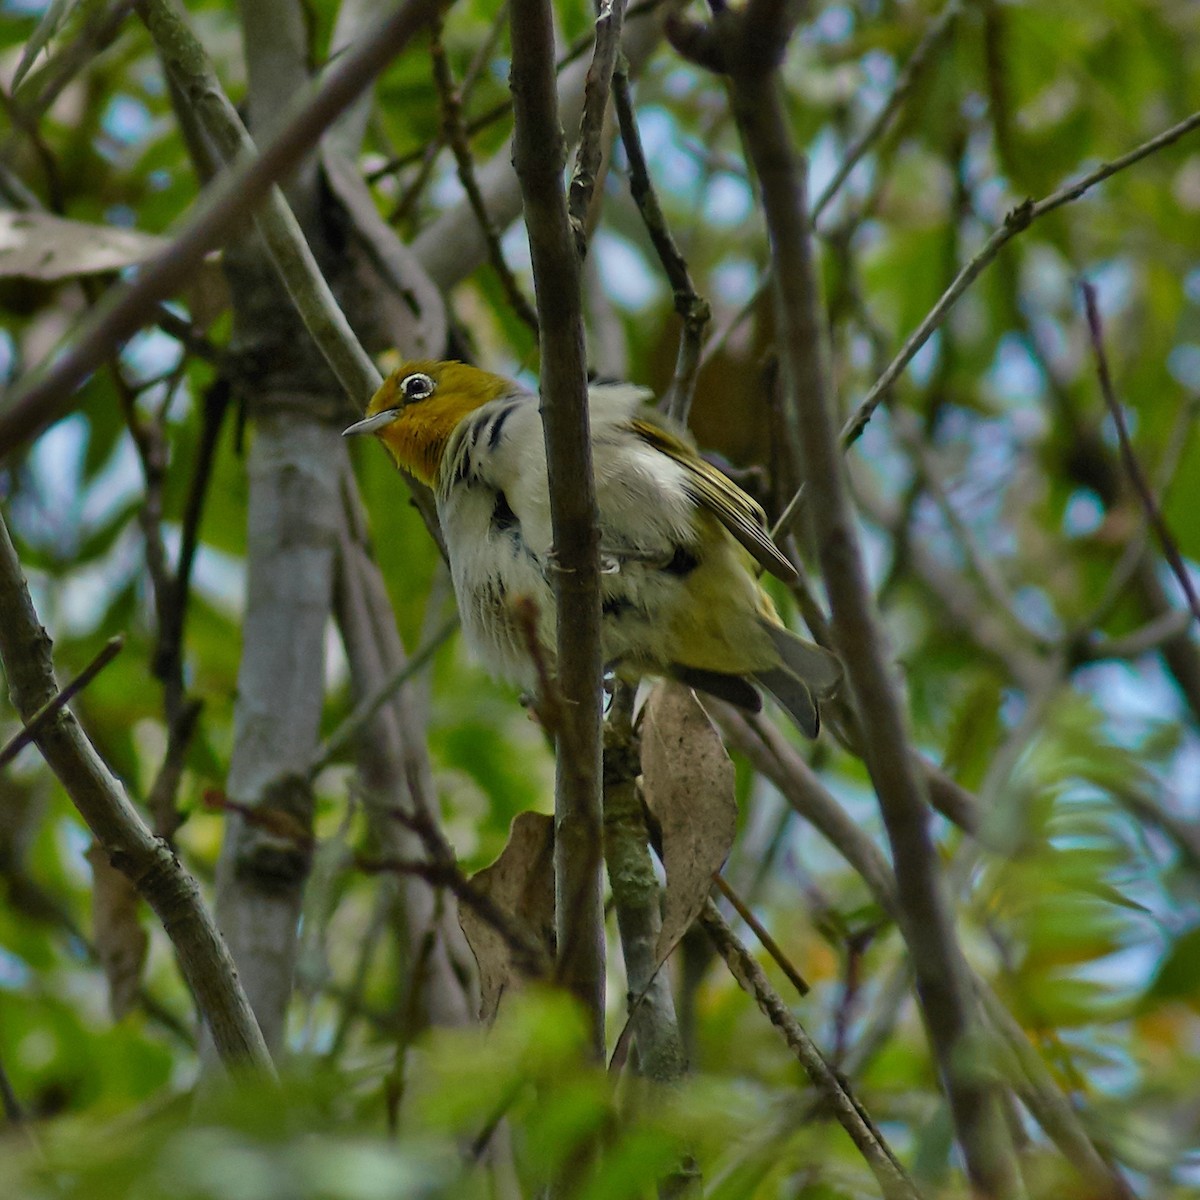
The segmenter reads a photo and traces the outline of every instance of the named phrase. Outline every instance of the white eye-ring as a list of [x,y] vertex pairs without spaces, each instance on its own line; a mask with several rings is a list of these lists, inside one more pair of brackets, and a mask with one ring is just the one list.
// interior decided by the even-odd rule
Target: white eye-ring
[[421,373],[414,373],[403,380],[402,387],[402,392],[406,402],[414,402],[426,398],[432,394],[435,389],[434,381],[428,375]]

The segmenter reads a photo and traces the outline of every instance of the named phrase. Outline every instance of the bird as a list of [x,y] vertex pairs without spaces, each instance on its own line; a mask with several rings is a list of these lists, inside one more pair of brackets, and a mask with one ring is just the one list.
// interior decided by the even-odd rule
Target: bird
[[[649,675],[667,677],[756,713],[763,706],[759,686],[776,700],[806,736],[818,736],[820,702],[836,693],[842,674],[838,657],[785,628],[758,577],[757,566],[788,582],[796,571],[769,538],[763,508],[699,453],[688,431],[652,408],[653,392],[629,383],[592,383],[588,400],[599,535],[602,657],[607,671],[632,682]],[[546,458],[538,395],[514,381],[458,361],[408,361],[389,374],[369,402],[365,417],[346,428],[344,436],[375,434],[399,466],[433,489],[467,646],[494,672],[532,690],[538,673],[521,607],[536,614],[537,647],[552,672],[555,658],[553,544]]]

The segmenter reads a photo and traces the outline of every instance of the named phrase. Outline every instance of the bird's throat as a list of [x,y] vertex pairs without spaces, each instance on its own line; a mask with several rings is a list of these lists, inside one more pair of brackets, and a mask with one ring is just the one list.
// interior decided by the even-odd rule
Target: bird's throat
[[397,464],[429,486],[435,486],[437,472],[454,429],[474,406],[465,406],[460,398],[435,396],[405,408],[396,420],[378,432]]

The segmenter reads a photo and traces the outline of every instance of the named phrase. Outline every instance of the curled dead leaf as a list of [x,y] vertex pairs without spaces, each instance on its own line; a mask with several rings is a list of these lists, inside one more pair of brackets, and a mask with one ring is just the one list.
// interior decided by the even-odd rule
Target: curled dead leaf
[[[524,811],[513,820],[507,845],[494,863],[475,874],[470,881],[476,890],[490,899],[509,921],[537,944],[546,947],[547,956],[552,958],[554,943],[554,884],[553,861],[554,827],[552,816]],[[489,1022],[494,1018],[503,992],[522,981],[525,975],[508,938],[477,910],[466,904],[459,904],[459,921],[479,968],[481,1021]]]
[[662,830],[662,857],[666,878],[662,925],[657,948],[658,961],[665,959],[697,917],[711,891],[713,874],[723,865],[734,839],[737,813],[734,768],[716,729],[688,686],[665,680],[656,684],[646,704],[641,732],[643,787],[646,803]]

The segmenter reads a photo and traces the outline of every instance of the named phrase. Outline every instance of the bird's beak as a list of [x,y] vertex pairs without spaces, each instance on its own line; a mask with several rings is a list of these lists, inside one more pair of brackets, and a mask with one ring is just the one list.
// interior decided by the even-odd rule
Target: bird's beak
[[374,432],[393,422],[399,415],[400,409],[387,409],[362,419],[343,430],[342,436],[360,435]]

